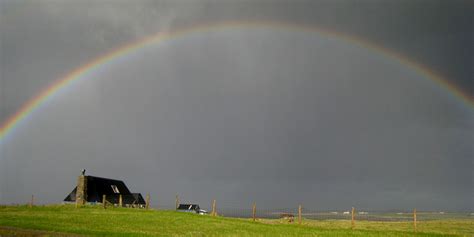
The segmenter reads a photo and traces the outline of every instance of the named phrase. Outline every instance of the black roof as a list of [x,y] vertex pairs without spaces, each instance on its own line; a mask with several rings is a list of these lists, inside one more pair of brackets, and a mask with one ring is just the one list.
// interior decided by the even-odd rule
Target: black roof
[[[145,201],[140,193],[131,193],[123,181],[99,177],[91,176],[84,176],[87,180],[87,202],[102,202],[102,196],[106,194],[107,201],[114,203],[118,203],[119,197],[122,194],[122,200],[123,204],[145,204]],[[70,202],[75,202],[76,196],[76,186],[73,190],[64,200]]]

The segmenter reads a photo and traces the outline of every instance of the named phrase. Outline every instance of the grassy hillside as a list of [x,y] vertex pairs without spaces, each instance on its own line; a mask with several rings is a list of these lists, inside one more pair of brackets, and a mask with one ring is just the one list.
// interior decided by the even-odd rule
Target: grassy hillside
[[[143,210],[122,208],[109,208],[105,210],[99,207],[88,206],[76,209],[71,205],[57,205],[53,206],[37,207],[30,208],[26,206],[0,206],[0,234],[5,233],[19,232],[19,230],[8,228],[13,227],[23,229],[50,231],[49,234],[54,235],[53,232],[101,236],[105,235],[110,236],[196,236],[415,236],[407,223],[357,222],[356,230],[349,230],[350,223],[346,221],[315,221],[305,220],[303,225],[282,223],[277,220],[261,220],[254,222],[250,220],[220,217],[202,216],[193,214],[170,211]],[[446,235],[469,236],[474,236],[474,220],[442,220],[444,221],[424,222],[419,224],[420,230],[416,236],[440,236]]]

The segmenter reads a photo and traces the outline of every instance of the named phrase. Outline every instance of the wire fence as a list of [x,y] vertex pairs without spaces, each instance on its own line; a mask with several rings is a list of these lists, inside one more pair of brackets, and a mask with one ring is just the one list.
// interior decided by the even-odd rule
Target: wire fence
[[[306,209],[301,210],[301,217],[305,219],[316,220],[352,220],[353,215],[356,220],[371,221],[401,222],[405,221],[410,222],[414,220],[414,212],[392,212],[370,211],[357,211],[352,215],[352,211],[321,211]],[[283,208],[281,209],[257,209],[255,213],[256,218],[273,219],[278,219],[297,218],[299,214],[297,208]],[[447,219],[470,219],[474,220],[474,215],[470,213],[456,213],[434,212],[416,212],[416,219],[419,221],[438,220]],[[253,218],[253,213],[252,209],[227,208],[218,208],[217,213],[221,216],[243,218]]]
[[[373,210],[360,208],[354,208],[343,210],[320,210],[298,206],[291,208],[273,208],[269,209],[261,208],[255,205],[251,205],[247,208],[241,208],[234,204],[225,203],[215,205],[215,200],[213,200],[213,204],[209,210],[196,213],[238,218],[255,219],[286,219],[290,221],[295,221],[300,219],[313,220],[338,220],[394,222],[411,222],[453,219],[474,220],[474,212],[453,212],[431,211],[422,210],[386,211]],[[151,200],[151,208],[158,210],[171,210],[176,211],[180,201],[177,196],[175,205],[165,204],[154,204]],[[111,196],[106,198],[107,202],[113,206],[118,206],[120,199],[127,200],[128,196],[119,197]],[[33,194],[27,205],[31,207],[39,204],[36,198]],[[148,208],[148,205],[122,205],[126,207]],[[146,202],[150,204],[149,196],[147,193]],[[103,205],[99,202],[95,202],[90,205]]]
[[[466,212],[450,212],[428,211],[417,211],[413,210],[397,211],[376,211],[360,209],[355,208],[352,216],[352,209],[344,210],[324,211],[302,207],[301,212],[301,218],[311,220],[352,220],[352,218],[359,221],[401,222],[412,222],[415,217],[417,221],[441,220],[450,219],[465,219],[474,220],[474,213]],[[221,206],[217,205],[215,212],[219,216],[239,218],[251,218],[266,219],[291,219],[295,220],[299,217],[298,206],[294,208],[283,208],[261,209],[256,206],[255,213],[251,206],[248,208],[244,208]],[[173,205],[159,205],[157,206],[152,207],[159,210],[177,210]],[[212,214],[212,208],[208,210],[208,214]]]

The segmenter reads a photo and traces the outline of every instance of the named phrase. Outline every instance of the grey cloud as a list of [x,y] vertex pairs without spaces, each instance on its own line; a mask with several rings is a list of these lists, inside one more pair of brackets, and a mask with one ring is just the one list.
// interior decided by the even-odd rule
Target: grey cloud
[[[1,203],[20,202],[33,193],[43,202],[59,202],[70,190],[80,169],[85,168],[93,175],[124,179],[134,190],[151,193],[158,203],[172,204],[176,192],[186,200],[199,202],[205,206],[215,197],[224,205],[243,206],[256,200],[269,208],[289,207],[303,201],[308,207],[321,209],[342,208],[354,205],[369,208],[411,208],[463,210],[472,209],[472,150],[474,112],[424,76],[390,58],[343,41],[318,34],[264,29],[254,30],[241,29],[195,34],[141,50],[88,76],[73,87],[63,91],[25,122],[1,148],[0,171]],[[451,46],[438,50],[442,42],[464,42],[454,36],[446,41],[435,32],[431,35],[421,31],[417,37],[426,37],[432,44],[422,45],[417,38],[399,34],[404,23],[413,6],[405,3],[396,4],[389,18],[396,30],[384,29],[375,22],[363,28],[382,7],[370,1],[356,8],[346,3],[295,4],[234,2],[215,4],[181,1],[177,3],[145,1],[134,4],[103,2],[85,3],[47,2],[2,3],[1,67],[2,71],[0,102],[2,120],[17,109],[34,94],[74,68],[118,46],[157,32],[195,23],[236,18],[269,18],[308,24],[319,23],[374,37],[388,45],[413,49],[412,57],[442,59],[447,52],[457,55]],[[404,33],[416,34],[424,27],[433,27],[423,18]],[[463,67],[451,62],[442,68],[464,76]],[[319,8],[342,13],[339,20]],[[433,16],[435,7],[428,6],[427,15]],[[40,184],[46,179],[51,184],[47,189]],[[5,7],[19,11],[10,16]],[[398,35],[397,40],[389,39],[391,35]]]

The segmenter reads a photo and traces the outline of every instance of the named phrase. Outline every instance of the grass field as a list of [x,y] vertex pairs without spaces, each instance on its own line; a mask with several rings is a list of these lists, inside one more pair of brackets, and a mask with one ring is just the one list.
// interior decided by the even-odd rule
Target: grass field
[[109,208],[105,210],[97,206],[88,206],[76,209],[73,205],[56,205],[52,206],[38,206],[31,208],[24,206],[0,206],[0,235],[19,234],[25,236],[33,234],[44,236],[76,235],[99,236],[216,236],[474,236],[474,220],[455,220],[423,221],[418,224],[418,233],[413,233],[412,224],[404,222],[379,222],[357,221],[355,230],[350,230],[350,221],[324,221],[304,220],[302,225],[285,223],[279,220],[262,219],[256,222],[246,219],[204,216],[193,214],[168,211],[145,210],[122,208]]

